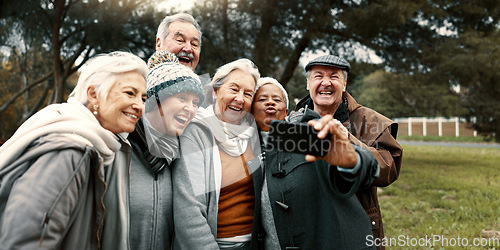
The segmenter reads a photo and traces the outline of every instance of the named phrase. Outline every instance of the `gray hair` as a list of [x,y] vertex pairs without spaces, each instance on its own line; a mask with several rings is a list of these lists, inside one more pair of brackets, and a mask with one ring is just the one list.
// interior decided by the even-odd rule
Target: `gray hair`
[[201,29],[198,23],[193,17],[193,16],[187,13],[178,13],[178,14],[167,16],[164,18],[158,27],[156,38],[163,42],[164,40],[167,36],[169,32],[169,25],[173,22],[179,21],[180,22],[188,22],[194,25],[198,32],[200,37],[200,45],[201,47],[201,42],[202,34]]
[[212,97],[212,91],[217,91],[222,85],[225,81],[228,75],[233,71],[237,69],[241,70],[252,76],[254,78],[256,85],[260,77],[260,74],[257,67],[250,59],[242,58],[219,67],[212,80],[210,84],[206,86],[205,91],[206,101],[211,105],[214,101]]
[[257,92],[259,88],[267,84],[271,84],[276,86],[279,87],[283,94],[285,103],[286,103],[286,107],[288,110],[289,106],[289,99],[288,94],[284,87],[275,79],[271,77],[262,77],[258,80],[257,85],[255,91],[256,92]]
[[[344,76],[344,80],[346,81],[348,77],[348,72],[346,70],[342,69],[342,71]],[[306,80],[308,80],[310,76],[310,70],[306,71]]]
[[120,74],[135,71],[142,75],[145,79],[148,72],[147,64],[139,57],[129,52],[116,51],[110,53],[97,55],[92,58],[83,66],[76,86],[69,96],[75,98],[80,102],[85,105],[88,103],[87,90],[89,86],[94,86],[96,91],[97,96],[107,97],[111,88]]

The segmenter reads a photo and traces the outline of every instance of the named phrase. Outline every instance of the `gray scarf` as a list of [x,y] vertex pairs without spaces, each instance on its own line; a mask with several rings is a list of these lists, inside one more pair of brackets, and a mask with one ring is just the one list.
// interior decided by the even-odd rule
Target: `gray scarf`
[[160,132],[153,127],[146,117],[143,117],[144,130],[149,151],[154,156],[166,159],[169,165],[174,159],[178,158],[179,152],[179,142],[177,136],[171,136],[165,133]]

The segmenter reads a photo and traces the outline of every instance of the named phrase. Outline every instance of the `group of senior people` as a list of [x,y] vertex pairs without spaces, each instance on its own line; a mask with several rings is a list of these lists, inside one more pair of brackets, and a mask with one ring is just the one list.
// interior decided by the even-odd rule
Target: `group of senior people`
[[[383,231],[375,187],[388,185],[397,179],[403,151],[395,139],[398,125],[370,109],[361,106],[346,92],[347,74],[351,67],[345,59],[330,55],[316,58],[306,65],[308,96],[289,114],[289,96],[277,79],[261,77],[257,67],[249,59],[239,59],[221,66],[206,87],[193,71],[198,63],[201,43],[201,32],[197,23],[189,14],[179,14],[165,18],[158,28],[156,51],[146,63],[129,52],[115,52],[94,57],[83,67],[78,83],[66,103],[50,105],[28,119],[0,149],[0,249],[31,249],[35,248],[70,249],[292,249],[374,248],[367,244],[368,236],[383,238]],[[318,138],[331,140],[332,145],[325,157],[279,151],[270,145],[269,127],[272,120],[285,120],[292,123],[307,123],[318,131]]]

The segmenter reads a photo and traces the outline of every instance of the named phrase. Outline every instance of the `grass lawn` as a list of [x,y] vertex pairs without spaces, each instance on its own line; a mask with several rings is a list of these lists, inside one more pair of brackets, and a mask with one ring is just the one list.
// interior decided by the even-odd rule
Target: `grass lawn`
[[[445,249],[452,248],[452,243],[458,244],[458,239],[465,243],[465,237],[471,247],[475,238],[483,238],[482,243],[486,243],[487,239],[496,235],[496,241],[490,239],[490,245],[481,248],[493,248],[500,249],[499,239],[500,235],[500,149],[490,148],[471,148],[424,146],[404,146],[404,152],[402,168],[398,180],[388,187],[382,189],[379,197],[387,240],[392,238],[396,241],[404,238],[405,244],[413,243],[406,238],[416,238],[435,237],[437,243],[434,248],[440,248],[443,243]],[[397,244],[398,248],[414,249],[416,247],[401,244]],[[438,240],[438,236],[444,239],[448,239],[448,243]],[[427,244],[426,249],[431,248]]]

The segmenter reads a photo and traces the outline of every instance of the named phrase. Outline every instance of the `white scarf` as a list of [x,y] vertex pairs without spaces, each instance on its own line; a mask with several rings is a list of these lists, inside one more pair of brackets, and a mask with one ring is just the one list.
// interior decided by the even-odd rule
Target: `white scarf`
[[104,165],[109,165],[113,160],[114,154],[120,147],[120,143],[116,135],[102,127],[90,110],[74,98],[69,98],[67,103],[49,105],[35,114],[22,124],[15,133],[0,149],[0,169],[8,165],[18,158],[33,141],[45,135],[53,133],[76,135],[71,137],[75,138],[79,138],[81,142],[96,149],[104,160]]
[[257,136],[256,124],[252,116],[248,114],[243,117],[241,123],[238,125],[227,123],[219,119],[214,112],[214,106],[210,105],[205,109],[200,107],[193,121],[206,125],[210,129],[218,143],[218,144],[228,155],[235,157],[242,155],[246,151],[249,141],[253,138],[251,141],[254,145],[254,141]]

